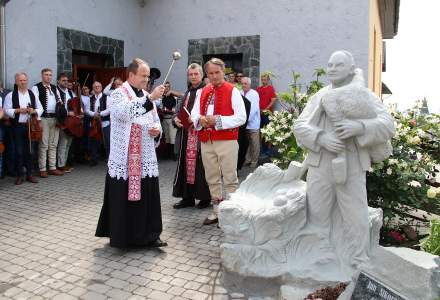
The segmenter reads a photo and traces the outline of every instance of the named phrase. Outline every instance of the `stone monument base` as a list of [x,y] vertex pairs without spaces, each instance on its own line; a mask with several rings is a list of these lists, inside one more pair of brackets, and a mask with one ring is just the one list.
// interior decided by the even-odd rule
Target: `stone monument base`
[[[373,254],[371,258],[371,263],[367,265],[363,271],[373,276],[385,285],[391,288],[409,300],[421,300],[438,299],[440,296],[440,257],[432,255],[428,253],[407,248],[385,247],[379,247]],[[345,300],[349,300],[353,289],[356,283],[356,276],[352,283],[347,287],[346,292],[338,299]]]
[[230,201],[223,201],[219,207],[219,223],[225,234],[224,242],[221,246],[221,255],[224,269],[223,282],[228,290],[241,292],[254,297],[274,297],[285,300],[300,300],[320,288],[335,286],[340,282],[351,283],[340,299],[349,300],[360,271],[369,274],[384,286],[396,291],[409,300],[418,299],[436,299],[440,294],[440,258],[427,253],[404,248],[386,248],[378,246],[380,228],[382,224],[382,213],[380,209],[369,208],[368,214],[370,223],[368,253],[369,259],[355,264],[347,253],[357,245],[348,238],[340,215],[334,214],[330,239],[322,231],[307,222],[306,183],[301,180],[304,170],[301,164],[293,162],[287,170],[282,170],[270,163],[260,167],[242,183],[236,193],[232,194]]
[[[409,300],[432,300],[440,298],[440,258],[431,254],[406,248],[382,247],[378,247],[378,249],[374,252],[368,265],[365,266],[362,271],[372,276],[385,286],[394,290],[403,297]],[[223,274],[222,281],[225,287],[230,291],[243,293],[250,296],[250,299],[302,300],[309,294],[320,288],[328,286],[334,286],[338,283],[332,282],[324,282],[282,277],[266,278],[245,276],[225,270]],[[346,290],[337,300],[350,300],[357,281],[358,271],[354,276]]]
[[[224,241],[221,246],[221,255],[224,267],[228,271],[250,277],[271,278],[280,277],[293,280],[300,279],[307,281],[313,280],[330,283],[345,282],[350,280],[357,267],[362,261],[355,264],[350,255],[356,247],[356,238],[348,238],[349,227],[344,224],[341,216],[335,208],[331,216],[333,223],[332,228],[322,228],[308,222],[306,194],[306,183],[300,179],[304,170],[301,164],[293,161],[287,170],[283,170],[272,164],[266,164],[258,168],[254,173],[250,174],[235,193],[231,194],[230,200],[222,202],[219,207],[219,224],[225,235]],[[380,209],[368,208],[370,230],[366,233],[369,237],[369,242],[365,251],[372,252],[378,244],[380,228],[382,224],[382,213]]]
[[[376,279],[384,285],[394,290],[403,297],[409,300],[431,300],[440,298],[440,258],[425,252],[412,250],[407,248],[383,247],[379,247],[373,254],[370,263],[362,270]],[[278,299],[287,300],[302,300],[309,294],[322,286],[320,285],[312,286],[306,286],[296,283],[289,283],[281,286]],[[337,300],[350,300],[354,289],[356,285],[357,273],[342,295]]]

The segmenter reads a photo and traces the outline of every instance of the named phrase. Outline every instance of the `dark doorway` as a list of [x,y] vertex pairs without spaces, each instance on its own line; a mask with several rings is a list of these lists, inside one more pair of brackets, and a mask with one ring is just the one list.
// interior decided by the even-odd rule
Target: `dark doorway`
[[114,66],[113,65],[114,62],[112,56],[108,54],[101,54],[78,50],[72,50],[72,63],[74,64],[91,65],[97,66],[102,68]]
[[94,81],[98,81],[101,82],[104,88],[109,83],[112,77],[120,76],[124,82],[126,78],[126,67],[118,68],[113,68],[114,64],[114,61],[112,56],[108,54],[102,54],[76,50],[72,50],[72,55],[73,77],[77,79],[81,85],[81,86],[86,85],[91,89]]
[[233,72],[243,72],[243,54],[241,53],[235,53],[233,54],[209,54],[203,55],[203,64],[204,64],[212,58],[214,57],[223,60],[225,63],[226,68],[225,69],[225,74],[227,74]]

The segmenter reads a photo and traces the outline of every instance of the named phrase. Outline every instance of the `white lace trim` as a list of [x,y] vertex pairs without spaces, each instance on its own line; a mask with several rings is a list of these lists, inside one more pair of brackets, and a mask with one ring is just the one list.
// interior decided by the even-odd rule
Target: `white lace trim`
[[133,90],[125,81],[124,85],[132,96],[132,100],[129,100],[124,91],[120,88],[114,91],[109,98],[109,102],[111,114],[111,126],[110,153],[108,163],[108,172],[110,177],[114,178],[127,180],[128,176],[128,149],[131,125],[135,123],[142,125],[142,178],[149,177],[159,177],[158,165],[155,151],[156,145],[155,141],[148,133],[148,129],[154,126],[160,126],[160,121],[155,106],[153,111],[146,113],[143,105],[146,100],[144,96],[140,98],[135,96]]

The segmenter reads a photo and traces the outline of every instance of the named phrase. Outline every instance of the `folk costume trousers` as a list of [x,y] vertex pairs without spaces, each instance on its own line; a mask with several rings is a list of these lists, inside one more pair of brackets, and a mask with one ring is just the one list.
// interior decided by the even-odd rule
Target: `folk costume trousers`
[[56,118],[49,118],[41,117],[41,124],[43,132],[42,135],[42,139],[39,144],[39,167],[40,171],[46,171],[47,165],[47,161],[49,166],[49,170],[56,170],[56,163],[57,149],[60,129],[56,125]]
[[237,167],[238,153],[238,144],[237,140],[218,140],[214,141],[209,141],[205,143],[201,142],[201,151],[203,164],[205,168],[205,172],[206,180],[208,184],[213,204],[223,199],[222,186],[222,179],[223,177],[224,188],[226,192],[231,193],[235,192],[238,187]]

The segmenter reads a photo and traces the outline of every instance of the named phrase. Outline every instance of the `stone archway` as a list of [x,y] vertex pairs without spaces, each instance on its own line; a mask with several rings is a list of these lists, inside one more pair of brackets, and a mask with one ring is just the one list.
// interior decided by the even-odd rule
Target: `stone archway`
[[223,37],[213,38],[191,39],[188,42],[188,64],[193,63],[203,64],[203,57],[207,55],[213,55],[242,54],[242,72],[247,76],[251,78],[253,87],[257,87],[259,80],[260,58],[260,35],[254,35],[252,36],[243,36]]
[[72,51],[75,50],[84,51],[92,53],[109,55],[110,59],[106,63],[105,67],[124,67],[124,41],[103,36],[99,36],[84,32],[60,27],[57,27],[57,69],[58,73],[66,73],[71,76],[72,72]]

